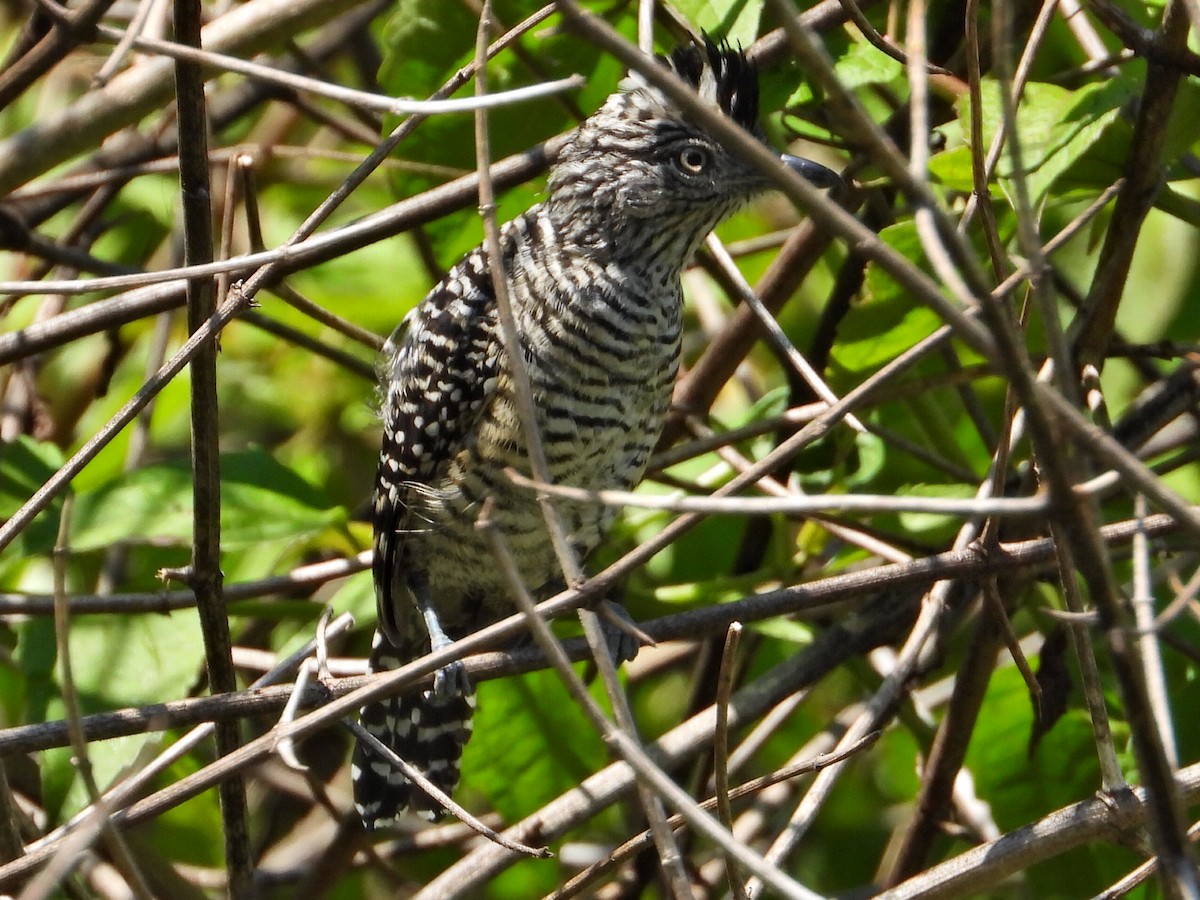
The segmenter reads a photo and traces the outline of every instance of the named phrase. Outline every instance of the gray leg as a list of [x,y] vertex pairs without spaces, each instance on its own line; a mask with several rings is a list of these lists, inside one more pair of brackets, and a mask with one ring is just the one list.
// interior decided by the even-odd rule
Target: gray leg
[[[434,702],[443,703],[466,694],[470,694],[472,690],[464,665],[459,659],[436,670],[434,677],[434,685],[430,695]],[[427,632],[430,638],[431,651],[435,652],[453,643],[453,639],[448,636],[443,628],[426,584],[422,582],[409,585],[423,618]]]

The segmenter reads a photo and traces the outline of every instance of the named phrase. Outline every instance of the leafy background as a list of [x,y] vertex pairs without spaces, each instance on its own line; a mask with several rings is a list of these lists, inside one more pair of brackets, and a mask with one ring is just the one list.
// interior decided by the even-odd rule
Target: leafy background
[[[183,371],[71,481],[68,507],[61,496],[0,551],[0,729],[6,820],[0,890],[36,892],[20,854],[89,804],[88,768],[101,788],[139,768],[182,736],[185,724],[165,711],[146,733],[88,742],[84,768],[59,730],[31,750],[13,742],[68,716],[51,606],[59,535],[75,689],[84,715],[204,695],[204,636],[184,591],[158,574],[189,563],[193,521],[188,371]],[[293,270],[220,334],[221,565],[227,586],[254,586],[317,561],[351,559],[371,545],[365,513],[379,444],[371,369],[377,343],[483,233],[471,199],[421,224]],[[900,840],[922,817],[916,806],[931,745],[965,672],[983,683],[976,719],[952,725],[967,775],[951,807],[936,809],[937,836],[915,872],[1091,796],[1103,785],[1072,651],[1043,652],[1044,636],[1062,634],[1063,582],[1047,569],[1037,579],[1009,574],[999,582],[1013,633],[1035,667],[1058,664],[1069,680],[1043,683],[1043,703],[1062,702],[1065,712],[1039,729],[1028,684],[996,637],[997,616],[977,603],[980,582],[967,581],[872,747],[856,755],[783,868],[815,892],[853,896],[892,880]],[[21,82],[20,71],[58,31],[17,4],[0,7],[7,62],[0,76],[0,167],[6,280],[63,279],[179,266],[182,236],[170,106],[143,108],[123,133],[130,151],[82,122],[83,152],[21,144],[46,120],[102,89],[92,80],[113,48],[73,31]],[[1026,172],[1003,154],[986,190],[1005,276],[1023,260],[1014,198],[1024,181],[1042,241],[1055,235],[1140,162],[1136,114],[1151,74],[1131,27],[1159,28],[1166,5],[1103,3],[1069,22],[1054,14],[1035,53],[1016,116]],[[0,334],[0,516],[12,517],[187,338],[179,308],[100,323],[30,350],[15,338],[122,292],[61,293],[8,291]],[[1183,76],[1156,160],[1164,179],[1144,220],[1114,219],[1111,201],[1054,255],[1045,274],[1064,322],[1075,318],[1113,230],[1137,241],[1099,382],[1109,417],[1120,422],[1147,391],[1194,365],[1200,331],[1194,143],[1200,138],[1200,85]],[[977,493],[1014,402],[1011,379],[962,341],[925,357],[855,411],[869,431],[837,426],[775,477],[805,492],[968,499]],[[299,745],[307,778],[271,758],[245,770],[256,878],[264,896],[407,897],[474,846],[461,826],[369,840],[357,832],[348,794],[348,736],[334,722]],[[962,517],[908,513],[710,517],[630,574],[619,591],[636,620],[665,618],[884,563],[828,524],[849,526],[917,559],[951,548]],[[212,127],[214,225],[228,229],[227,255],[252,251],[257,221],[265,248],[279,247],[399,120],[291,90],[260,91]],[[768,134],[853,174],[858,186],[847,206],[910,265],[932,273],[909,198],[860,147],[844,111],[793,57],[774,4],[745,0],[655,3],[655,44],[665,50],[700,28],[761,52]],[[478,12],[470,2],[399,0],[372,6],[317,4],[313,20],[282,16],[257,49],[324,80],[398,96],[426,97],[472,60]],[[509,825],[532,815],[609,762],[610,752],[552,671],[484,681],[460,797],[467,808]],[[835,239],[776,304],[778,321],[840,396],[934,332],[943,322],[876,263]],[[762,425],[732,445],[755,461],[796,430],[780,416],[814,398],[767,344],[729,340],[738,323],[728,287],[705,259],[685,279],[689,302],[685,365],[707,406],[690,410],[717,432]],[[1003,121],[989,23],[1008,10],[1017,49],[1030,38],[1034,10],[946,2],[927,9],[930,57],[950,71],[934,79],[928,183],[952,218],[962,216],[977,160]],[[216,896],[225,893],[224,821],[211,789],[124,831],[125,853],[104,841],[73,853],[74,870],[44,890],[78,896]],[[586,86],[572,93],[491,114],[493,156],[510,156],[565,131],[615,89],[625,67],[554,13],[488,67],[493,91],[579,73]],[[368,573],[292,587],[232,592],[228,612],[243,684],[257,676],[262,655],[283,656],[309,640],[325,605],[358,618],[338,658],[364,657],[375,613]],[[1157,609],[1179,610],[1161,625],[1164,707],[1182,766],[1200,759],[1195,541],[1180,531],[1146,550]],[[777,771],[803,747],[827,749],[856,706],[874,695],[894,660],[879,650],[830,663],[736,773],[739,781]],[[622,676],[644,740],[652,740],[711,703],[724,628],[694,626],[681,638],[647,650]],[[342,204],[326,227],[347,224],[475,169],[472,117],[452,114],[427,120]],[[1010,878],[957,884],[942,896],[1088,897],[1116,882],[1152,852],[1144,834],[1135,830],[1071,843]],[[552,842],[554,860],[514,860],[484,884],[457,882],[460,896],[539,897],[645,826],[631,794]],[[905,146],[911,83],[902,65],[829,13],[814,18],[841,85]],[[863,596],[835,608],[750,622],[734,677],[749,684],[777,663],[798,662],[834,624],[855,620]],[[780,196],[765,197],[719,229],[751,284],[768,282],[776,254],[804,217]],[[1193,388],[1178,419],[1155,423],[1157,476],[1189,503],[1198,500]],[[741,840],[763,851],[781,831],[812,780],[803,777],[734,805]],[[1104,634],[1089,620],[1116,756],[1131,784],[1140,780],[1130,723]],[[643,489],[708,491],[733,477],[729,461],[709,449],[668,467]],[[675,513],[629,509],[588,568],[598,571],[660,532]],[[595,896],[667,896],[652,849],[608,874]],[[679,837],[696,896],[726,892],[724,861],[705,839]],[[158,790],[215,765],[206,741],[154,778]],[[967,60],[982,55],[982,145],[972,142]],[[536,203],[545,183],[539,174],[501,194],[501,219]],[[903,5],[862,4],[873,28],[903,43]],[[1035,451],[1022,441],[1006,464],[1013,494],[1029,491]],[[707,796],[708,748],[670,772],[699,797]],[[635,3],[589,4],[628,39],[637,36]],[[283,699],[243,712],[245,739],[271,731]],[[1128,483],[1104,496],[1104,521],[1128,520],[1135,491]],[[1035,364],[1046,356],[1046,323],[1033,311],[1022,333]],[[535,2],[496,2],[496,22],[510,27],[538,10]],[[133,5],[81,4],[109,26],[127,27]],[[245,88],[242,75],[212,77],[210,110]],[[1113,548],[1110,574],[1128,593],[1133,575],[1127,546]],[[967,246],[989,267],[985,229],[977,217],[966,230]],[[999,533],[1024,538],[1050,535],[1040,517]],[[979,14],[983,49],[964,44],[963,21]],[[730,365],[703,368],[720,341],[737,349]],[[249,180],[228,165],[237,152],[250,154]],[[105,176],[84,189],[67,180],[83,170]],[[1015,309],[1032,303],[1027,280],[1011,297]],[[297,297],[337,316],[314,319]],[[1153,879],[1130,896],[1159,896]],[[901,644],[903,629],[875,642]]]

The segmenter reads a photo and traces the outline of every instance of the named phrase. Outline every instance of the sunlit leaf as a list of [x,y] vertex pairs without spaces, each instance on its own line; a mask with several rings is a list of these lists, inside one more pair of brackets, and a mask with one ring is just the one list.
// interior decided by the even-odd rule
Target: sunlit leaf
[[[904,65],[866,42],[850,42],[847,49],[835,62],[835,70],[842,85],[846,88],[852,90],[872,85],[885,85],[901,79],[904,74]],[[787,106],[803,105],[815,99],[811,85],[806,82],[801,84],[788,100]]]
[[[907,292],[881,267],[873,263],[868,265],[864,295],[851,309],[839,328],[839,339],[834,345],[832,359],[839,366],[854,374],[872,370],[930,334],[941,324],[937,315],[927,307],[914,302]],[[892,247],[910,259],[924,266],[924,253],[914,224],[910,220],[889,227],[880,232],[880,237]]]
[[[192,477],[190,466],[182,461],[142,467],[94,491],[79,495],[71,521],[71,547],[76,550],[94,549],[120,541],[182,543],[192,540]],[[316,489],[260,449],[222,455],[222,542],[230,545],[245,544],[282,537],[311,535],[344,520],[344,511],[330,504]]]
[[[156,703],[164,697],[182,697],[195,684],[203,666],[204,654],[198,616],[190,610],[165,615],[85,616],[70,624],[70,644],[72,673],[83,714]],[[70,748],[44,754],[42,775],[49,789],[57,786],[55,810],[60,803],[66,816],[89,802],[84,785],[75,778],[78,768],[72,761]],[[96,781],[103,788],[135,761],[142,745],[159,740],[155,735],[138,735],[91,745],[89,756]],[[44,650],[53,633],[41,628],[26,631],[29,639],[40,641]],[[65,708],[58,694],[46,710],[50,717],[62,717]],[[28,669],[28,678],[45,677],[46,669],[41,663]],[[61,659],[51,673],[57,691],[61,691]]]
[[687,20],[716,39],[724,39],[734,46],[749,46],[757,35],[763,5],[762,0],[671,0],[670,5],[676,8]]
[[510,820],[516,821],[599,768],[608,758],[602,741],[553,671],[541,671],[480,685],[474,734],[465,751],[463,764],[468,784],[486,795],[490,804]]
[[[1075,185],[1090,184],[1105,186],[1121,174],[1114,164],[1116,159],[1101,142],[1110,128],[1128,129],[1120,123],[1121,112],[1136,94],[1139,82],[1130,78],[1115,78],[1104,82],[1086,85],[1074,91],[1050,84],[1033,82],[1026,85],[1017,111],[1016,126],[1031,200],[1037,204],[1061,177]],[[1000,87],[996,81],[985,79],[982,85],[983,148],[977,152],[986,152],[1002,122]],[[1013,176],[1013,159],[1006,151],[1001,156],[996,172],[1002,180]],[[969,96],[964,94],[959,106],[963,134],[969,134]]]

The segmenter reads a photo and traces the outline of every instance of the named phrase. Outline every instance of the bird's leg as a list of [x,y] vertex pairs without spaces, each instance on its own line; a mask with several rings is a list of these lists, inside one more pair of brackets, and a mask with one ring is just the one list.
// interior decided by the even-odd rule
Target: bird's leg
[[[472,693],[471,685],[464,665],[461,660],[456,660],[439,668],[434,675],[434,686],[430,693],[431,699],[438,703],[444,703],[461,696]],[[422,583],[413,585],[413,593],[430,639],[430,652],[436,652],[453,643],[453,639],[448,636],[443,628],[429,593],[428,586]]]
[[643,631],[639,628],[624,607],[615,602],[606,599],[598,603],[596,609],[609,653],[615,665],[634,660],[642,644],[654,646],[655,642]]

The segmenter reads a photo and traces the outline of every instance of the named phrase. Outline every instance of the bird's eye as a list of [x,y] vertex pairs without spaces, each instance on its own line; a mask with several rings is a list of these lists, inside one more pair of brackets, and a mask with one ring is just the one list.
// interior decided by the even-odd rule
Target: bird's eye
[[711,161],[711,155],[705,147],[692,145],[679,152],[675,159],[676,166],[684,173],[690,175],[699,175],[707,169]]

